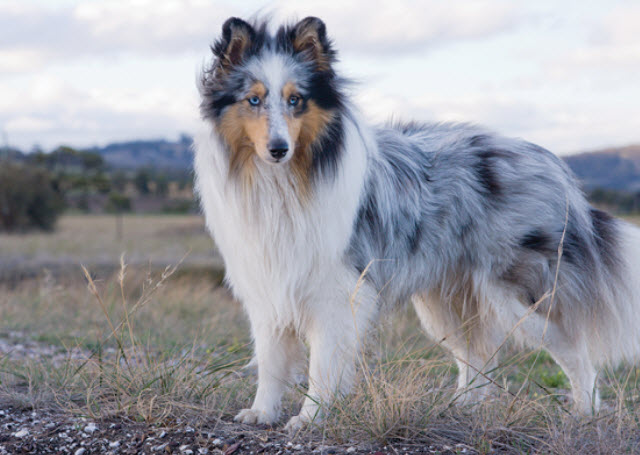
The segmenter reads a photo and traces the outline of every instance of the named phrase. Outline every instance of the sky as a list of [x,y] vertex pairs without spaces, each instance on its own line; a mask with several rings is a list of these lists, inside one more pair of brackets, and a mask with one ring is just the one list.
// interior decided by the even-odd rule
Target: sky
[[0,145],[8,144],[28,151],[38,147],[48,150],[62,144],[80,148],[133,139],[175,139],[182,133],[192,134],[199,127],[198,96],[195,83],[199,70],[210,57],[209,45],[218,35],[225,18],[270,14],[274,25],[314,15],[323,19],[339,53],[338,72],[356,82],[351,88],[354,100],[373,123],[393,119],[428,121],[462,121],[482,124],[504,135],[521,137],[561,154],[640,142],[640,0],[534,0],[419,0],[310,0],[303,1],[226,0],[0,0]]

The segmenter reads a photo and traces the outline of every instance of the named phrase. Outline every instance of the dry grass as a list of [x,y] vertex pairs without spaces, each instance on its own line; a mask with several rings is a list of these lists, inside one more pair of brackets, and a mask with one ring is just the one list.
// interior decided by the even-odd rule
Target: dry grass
[[[168,425],[180,419],[197,425],[221,419],[228,420],[238,409],[249,406],[255,389],[252,378],[242,378],[239,372],[250,356],[248,327],[240,306],[210,277],[167,269],[123,266],[119,272],[99,280],[89,274],[58,277],[43,272],[39,277],[0,288],[0,401],[24,408],[56,408],[70,414],[101,418],[113,416]],[[568,380],[545,352],[516,352],[508,349],[494,375],[501,390],[494,398],[472,408],[455,406],[455,366],[442,350],[424,337],[410,308],[388,318],[369,351],[360,357],[360,378],[353,393],[334,402],[326,419],[296,436],[297,440],[317,438],[332,442],[372,441],[382,445],[393,441],[451,447],[451,452],[588,454],[633,453],[640,451],[640,370],[628,366],[601,373],[604,410],[595,418],[581,419],[571,416],[566,398]],[[150,224],[147,217],[138,219],[140,237],[152,225],[156,240],[149,240],[149,248],[164,235],[182,236],[186,225],[197,226],[197,218],[167,217]],[[293,388],[285,403],[285,418],[297,410],[304,392]],[[81,242],[96,243],[102,232],[78,233]],[[42,241],[26,236],[12,251],[25,251],[25,245]],[[70,230],[87,228],[85,221],[68,219]],[[180,254],[172,258],[173,263],[190,248],[182,243]],[[59,233],[71,242],[72,232]],[[49,245],[50,251],[67,247]],[[84,249],[79,255],[93,254]]]
[[220,414],[237,395],[246,397],[250,389],[226,378],[249,360],[249,350],[245,322],[239,307],[217,283],[189,277],[175,277],[173,268],[157,273],[138,270],[128,271],[124,265],[119,274],[108,280],[95,282],[87,271],[88,287],[78,282],[54,283],[49,275],[0,293],[0,318],[5,336],[11,334],[14,344],[35,340],[45,346],[58,347],[44,351],[48,354],[18,357],[9,352],[0,358],[0,394],[4,399],[23,406],[44,407],[57,405],[76,413],[103,417],[115,414],[125,414],[137,420],[157,421],[196,411],[201,415]]
[[56,230],[51,233],[36,232],[7,234],[0,232],[0,250],[3,259],[2,263],[14,266],[28,264],[36,266],[40,264],[67,264],[77,266],[81,263],[86,264],[117,264],[121,253],[126,252],[129,263],[143,264],[149,262],[160,264],[174,263],[190,250],[189,263],[208,265],[219,265],[220,261],[214,253],[214,245],[210,236],[205,232],[203,217],[190,215],[124,215],[123,220],[123,235],[121,239],[116,238],[116,222],[114,216],[104,215],[89,216],[85,215],[67,215],[60,218]]
[[[157,272],[123,269],[108,280],[94,281],[88,273],[86,282],[55,283],[49,275],[0,293],[0,315],[4,331],[59,347],[62,357],[15,358],[9,353],[0,359],[0,400],[24,407],[59,407],[69,413],[97,417],[122,416],[138,421],[167,423],[187,419],[195,425],[220,418],[226,419],[250,403],[254,388],[251,381],[237,374],[250,356],[246,323],[240,307],[216,284],[188,276],[176,277],[173,269]],[[564,393],[566,384],[547,355],[509,353],[495,375],[505,390],[493,399],[471,409],[453,405],[455,368],[441,350],[421,336],[415,316],[408,310],[393,317],[376,338],[378,347],[361,358],[361,377],[353,394],[336,401],[327,419],[296,437],[300,440],[320,435],[335,443],[354,441],[374,441],[383,444],[393,441],[444,445],[486,453],[632,453],[640,448],[638,421],[638,370],[628,368],[604,375],[607,409],[595,419],[575,419],[556,395]],[[300,390],[292,390],[286,403],[285,414],[293,413],[303,396]]]

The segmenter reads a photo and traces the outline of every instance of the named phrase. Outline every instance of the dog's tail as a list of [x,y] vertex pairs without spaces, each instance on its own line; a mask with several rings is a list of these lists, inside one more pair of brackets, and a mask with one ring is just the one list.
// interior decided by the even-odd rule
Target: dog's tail
[[[607,282],[603,283],[608,289],[604,296],[607,301],[598,306],[601,310],[592,315],[591,333],[587,337],[593,359],[598,363],[614,365],[622,361],[637,362],[640,358],[640,227],[618,219],[605,220],[611,230],[604,232],[595,217],[594,222],[595,242],[601,254],[602,266],[606,269],[602,275]],[[614,241],[607,241],[607,237]]]

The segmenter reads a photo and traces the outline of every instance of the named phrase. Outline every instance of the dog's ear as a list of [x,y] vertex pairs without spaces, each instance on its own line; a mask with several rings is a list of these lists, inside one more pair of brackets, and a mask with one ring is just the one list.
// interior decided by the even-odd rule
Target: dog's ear
[[252,26],[241,19],[235,17],[231,17],[224,22],[222,29],[222,35],[212,48],[213,53],[218,57],[221,68],[226,71],[230,68],[239,64],[242,62],[247,52],[251,47],[252,43],[255,39],[255,32]]
[[318,70],[328,70],[333,59],[334,52],[331,48],[331,44],[326,35],[326,27],[323,21],[316,17],[307,17],[294,26],[291,33],[291,40],[294,52],[301,55],[304,59],[315,63]]

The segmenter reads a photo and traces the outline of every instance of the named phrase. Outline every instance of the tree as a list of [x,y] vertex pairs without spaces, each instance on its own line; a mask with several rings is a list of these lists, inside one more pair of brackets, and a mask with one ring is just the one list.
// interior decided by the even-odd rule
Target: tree
[[121,240],[123,237],[123,213],[131,211],[131,199],[122,193],[114,192],[110,192],[105,209],[107,211],[115,214],[116,230],[116,239]]
[[145,169],[141,169],[137,171],[137,172],[134,178],[134,183],[138,191],[142,194],[148,194],[150,190],[149,187],[150,180],[151,180],[149,171]]
[[58,186],[49,173],[45,170],[3,160],[0,164],[0,229],[12,231],[33,227],[45,230],[52,230],[59,215],[65,206]]

